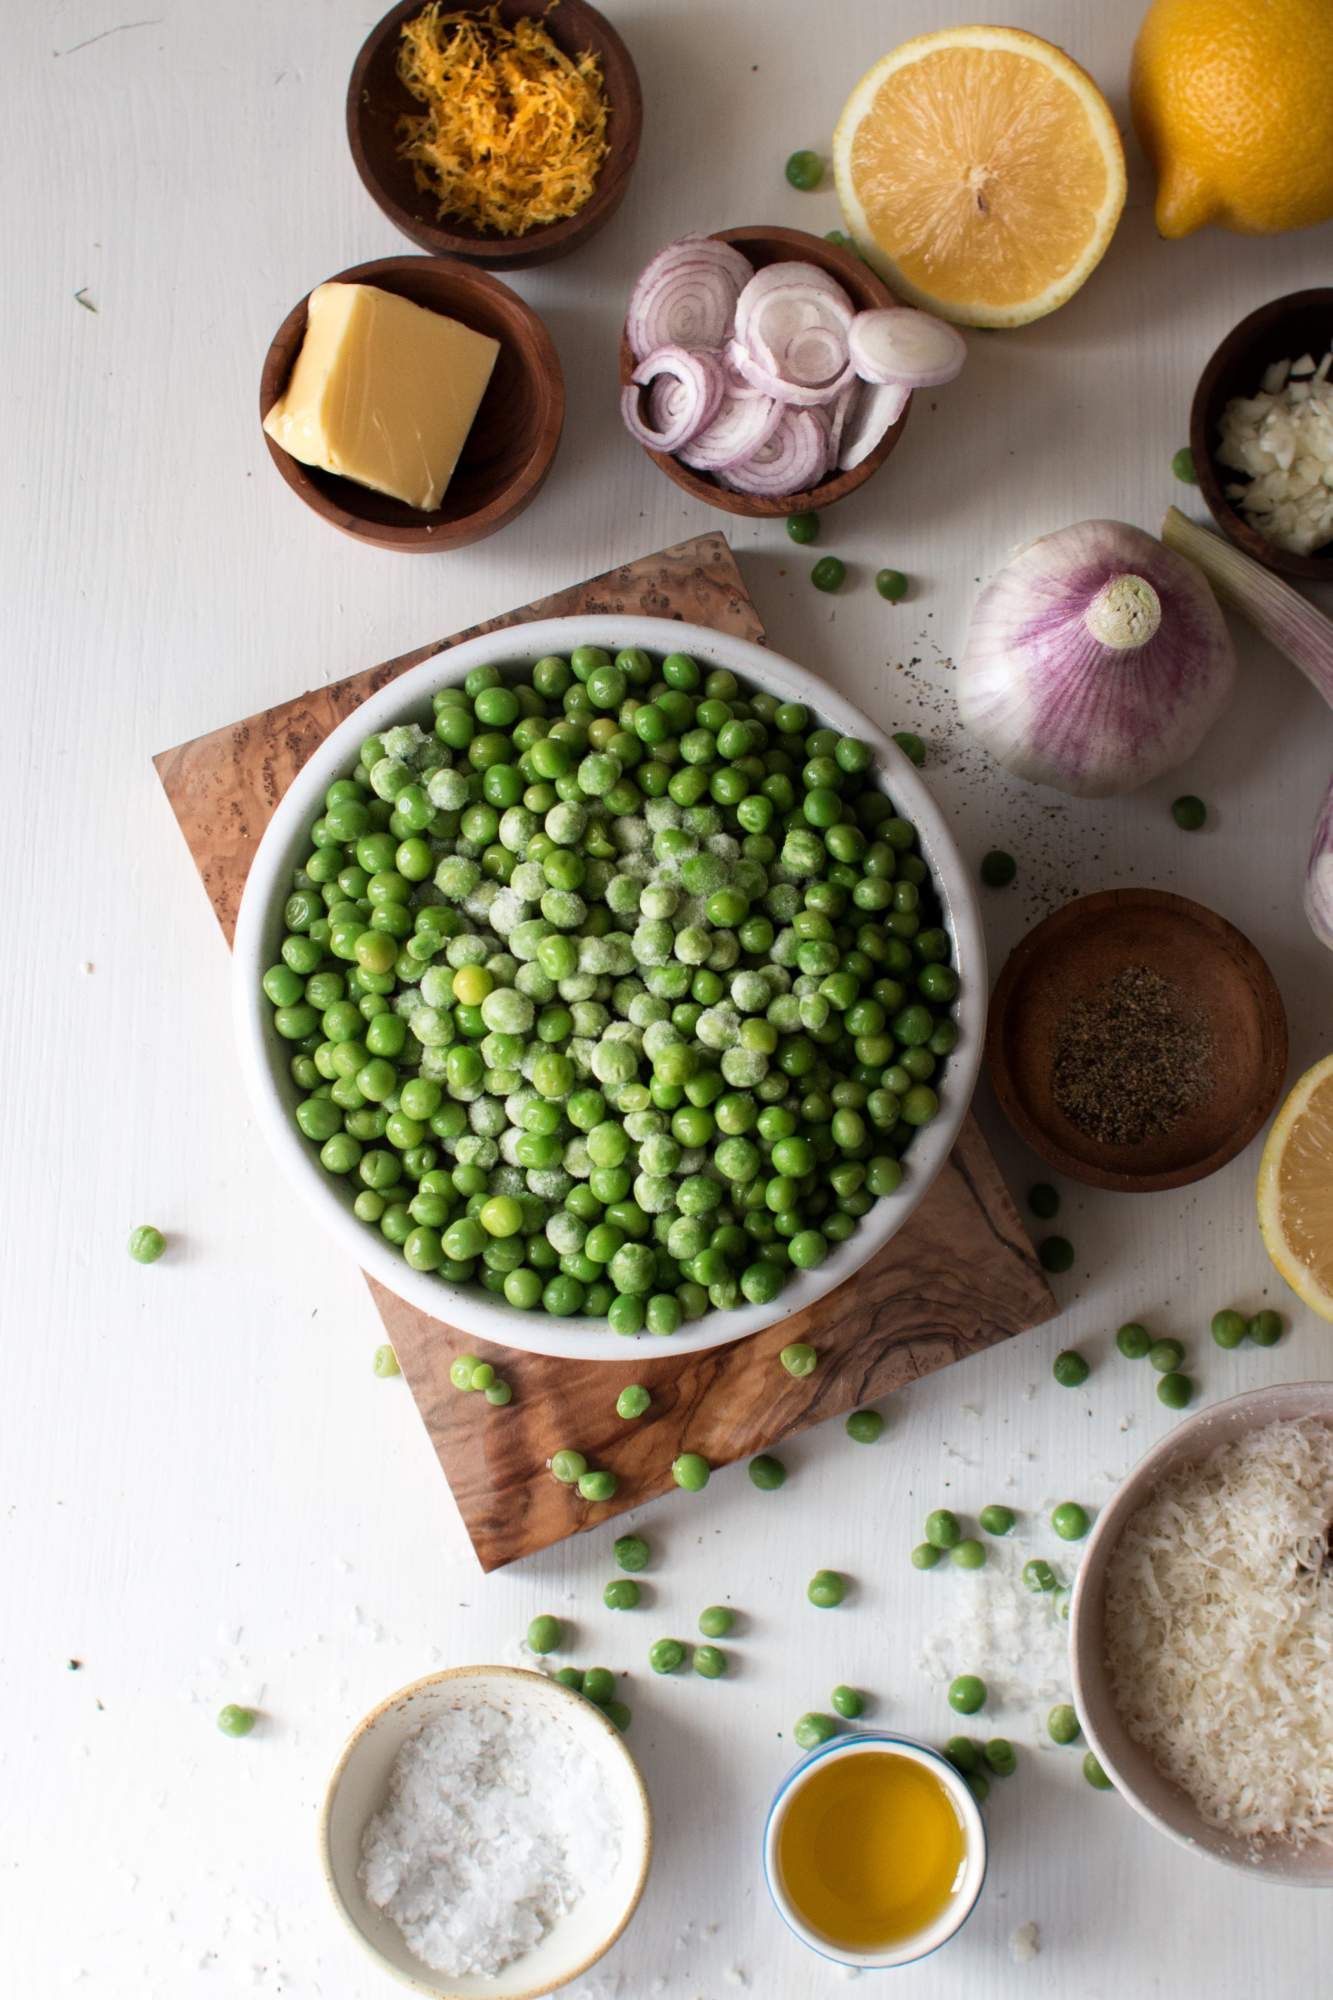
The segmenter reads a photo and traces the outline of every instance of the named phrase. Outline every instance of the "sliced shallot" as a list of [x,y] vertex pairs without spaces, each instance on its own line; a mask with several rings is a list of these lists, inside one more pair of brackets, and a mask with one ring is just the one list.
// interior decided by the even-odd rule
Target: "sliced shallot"
[[810,409],[786,408],[770,438],[747,459],[715,473],[721,483],[737,491],[764,497],[780,497],[805,491],[817,484],[823,475],[827,451],[827,428],[818,413]]
[[896,307],[862,312],[854,316],[848,331],[848,349],[857,372],[866,381],[880,384],[899,383],[910,389],[941,385],[957,377],[967,356],[964,340],[954,327],[914,308]]
[[[622,393],[621,406],[626,426],[637,440],[653,450],[674,452],[711,423],[722,402],[727,382],[719,357],[707,352],[693,352],[677,345],[660,348],[640,362]],[[680,403],[665,393],[657,397],[656,413],[666,420],[664,429],[654,429],[642,412],[640,390],[664,376],[675,379],[687,393]],[[652,419],[654,406],[650,398],[649,415]]]
[[863,462],[902,415],[910,399],[910,390],[900,384],[868,385],[861,388],[854,404],[844,421],[837,461],[839,470],[850,471]]
[[785,405],[743,384],[744,393],[725,393],[719,410],[710,424],[677,449],[676,456],[691,468],[719,473],[750,458],[770,439],[782,420]]
[[852,381],[846,385],[832,404],[827,406],[828,424],[828,439],[826,472],[831,472],[838,467],[843,434],[860,397],[864,393],[860,381]]
[[666,246],[646,266],[635,285],[627,310],[626,335],[637,362],[664,347],[720,349],[730,333],[736,304],[754,269],[734,247],[713,237],[687,236]]
[[761,305],[775,293],[799,296],[817,294],[826,299],[843,324],[849,324],[855,315],[855,307],[839,281],[821,268],[812,264],[789,260],[765,266],[753,273],[738,295],[735,311],[735,335],[743,344],[747,343],[751,319]]
[[829,381],[808,385],[795,382],[761,362],[737,341],[733,340],[726,350],[726,360],[748,383],[783,402],[800,408],[832,403],[847,384],[856,377],[849,360],[838,375]]

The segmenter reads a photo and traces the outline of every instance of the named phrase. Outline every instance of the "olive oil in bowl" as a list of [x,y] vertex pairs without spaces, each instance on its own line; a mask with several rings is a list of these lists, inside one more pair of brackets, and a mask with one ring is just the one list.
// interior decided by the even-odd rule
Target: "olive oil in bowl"
[[783,1914],[808,1944],[850,1964],[902,1964],[931,1950],[959,1927],[975,1901],[984,1871],[984,1835],[977,1809],[958,1778],[933,1752],[911,1743],[868,1736],[851,1739],[798,1769],[779,1798],[770,1825],[768,1855],[770,1885]]

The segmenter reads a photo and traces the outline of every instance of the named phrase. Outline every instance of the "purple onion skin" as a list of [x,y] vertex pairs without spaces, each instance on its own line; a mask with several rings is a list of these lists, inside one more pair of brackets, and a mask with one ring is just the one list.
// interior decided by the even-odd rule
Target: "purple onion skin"
[[1331,779],[1316,822],[1306,873],[1304,892],[1304,907],[1312,932],[1326,948],[1333,950],[1333,779]]
[[[984,589],[975,608],[961,667],[958,700],[962,721],[1006,767],[1028,780],[1086,798],[1130,792],[1186,760],[1227,705],[1235,679],[1235,655],[1220,610],[1199,570],[1158,541],[1130,524],[1100,520],[1078,523],[1027,545]],[[1147,642],[1124,651],[1104,644],[1089,630],[1085,615],[1105,585],[1127,574],[1149,583],[1160,603],[1160,624]]]

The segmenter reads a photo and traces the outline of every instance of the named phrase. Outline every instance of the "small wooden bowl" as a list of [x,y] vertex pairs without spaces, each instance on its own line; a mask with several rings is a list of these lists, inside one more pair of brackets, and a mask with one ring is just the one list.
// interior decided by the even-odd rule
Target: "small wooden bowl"
[[1201,493],[1220,529],[1243,551],[1273,570],[1312,581],[1333,581],[1333,541],[1308,556],[1278,548],[1257,530],[1227,496],[1226,487],[1244,476],[1216,463],[1213,456],[1225,405],[1235,396],[1251,396],[1259,390],[1265,370],[1275,361],[1297,358],[1308,351],[1318,361],[1333,342],[1333,288],[1322,287],[1289,294],[1263,305],[1240,322],[1219,345],[1204,368],[1194,395],[1190,420],[1190,445]]
[[[514,520],[535,498],[553,463],[563,426],[565,399],[561,364],[548,331],[527,303],[494,277],[455,261],[407,256],[372,261],[343,271],[332,282],[365,283],[402,296],[496,339],[501,345],[492,376],[440,508],[426,513],[349,480],[301,463],[263,433],[270,456],[288,485],[314,512],[348,535],[377,547],[407,553],[453,550],[482,540]],[[286,317],[270,345],[261,376],[259,402],[261,422],[285,386],[305,335],[308,295]]]
[[[1240,1152],[1270,1115],[1280,1093],[1287,1065],[1287,1025],[1282,999],[1267,965],[1250,941],[1218,914],[1189,899],[1152,889],[1121,889],[1077,898],[1035,926],[1009,956],[992,995],[986,1050],[989,1074],[1002,1110],[1026,1142],[1059,1173],[1090,1185],[1129,1193],[1178,1188],[1209,1176]],[[1132,1146],[1112,1146],[1090,1137],[1065,1116],[1054,1100],[1052,1078],[1055,1033],[1070,1004],[1090,994],[1130,965],[1143,965],[1177,985],[1207,1024],[1217,1053],[1216,1075],[1208,1095],[1166,1134]]]
[[540,16],[553,41],[568,56],[590,51],[600,57],[608,110],[607,151],[590,200],[570,218],[510,238],[440,218],[435,197],[418,187],[411,164],[399,152],[401,116],[420,114],[422,107],[399,79],[397,64],[401,26],[421,12],[426,0],[403,0],[373,28],[357,56],[349,82],[346,109],[347,133],[353,159],[364,186],[387,217],[413,242],[435,255],[456,256],[488,268],[512,270],[547,263],[572,251],[599,231],[619,208],[637,158],[642,128],[642,93],[630,52],[609,22],[584,0],[557,0],[547,13],[547,0],[499,0],[501,18],[509,24],[524,16]]
[[[671,455],[642,447],[663,473],[694,498],[740,517],[765,518],[827,508],[862,486],[884,462],[901,438],[911,406],[910,398],[899,419],[861,463],[850,471],[836,472],[808,491],[775,497],[754,496],[730,490],[708,474],[690,468]],[[900,303],[857,255],[808,232],[778,227],[746,226],[713,232],[718,239],[736,246],[757,269],[775,262],[794,260],[812,263],[837,278],[859,310],[890,307]],[[636,363],[622,327],[619,364],[622,389],[628,383]]]

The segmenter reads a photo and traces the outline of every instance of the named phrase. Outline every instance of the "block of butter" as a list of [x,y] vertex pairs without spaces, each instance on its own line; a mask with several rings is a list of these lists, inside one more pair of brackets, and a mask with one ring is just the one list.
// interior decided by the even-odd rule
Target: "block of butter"
[[427,512],[439,506],[489,381],[500,344],[442,315],[368,284],[325,283],[310,293],[305,337],[285,390],[264,418],[264,428],[277,444],[302,462],[342,476]]

